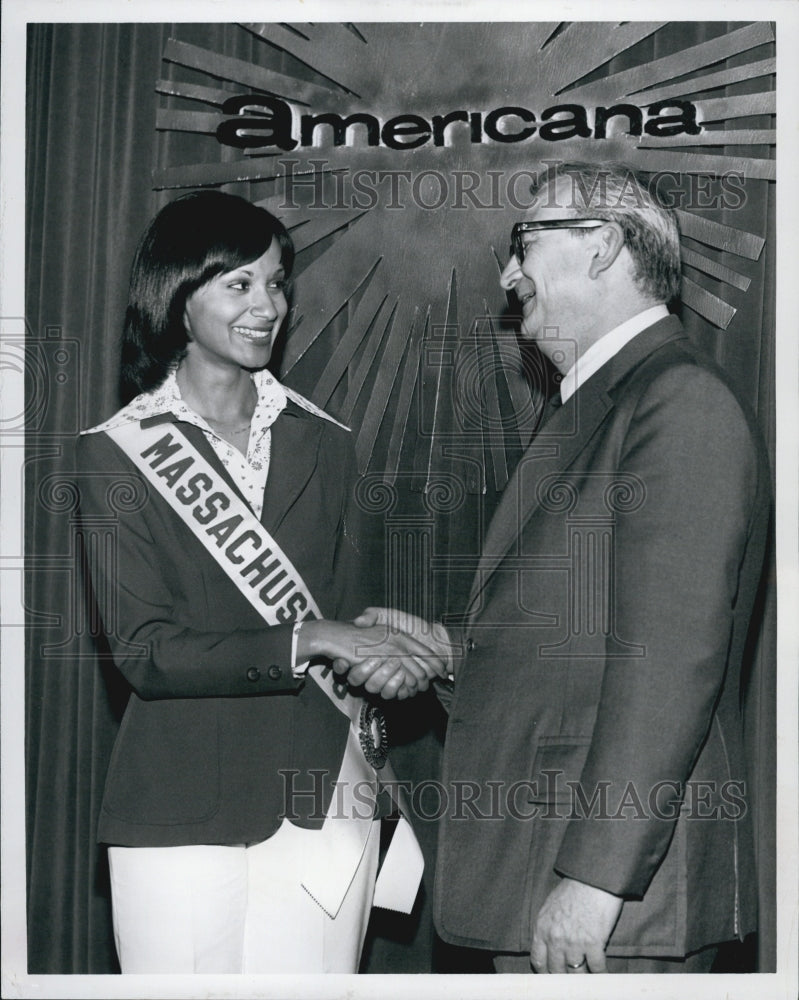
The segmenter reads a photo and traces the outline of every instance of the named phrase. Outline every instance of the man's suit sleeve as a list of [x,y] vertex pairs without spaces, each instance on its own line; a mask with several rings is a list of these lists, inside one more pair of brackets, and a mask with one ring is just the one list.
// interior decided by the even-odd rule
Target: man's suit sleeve
[[[200,630],[177,620],[175,605],[191,596],[178,593],[187,574],[170,569],[170,559],[189,568],[192,560],[210,558],[200,549],[182,552],[176,543],[170,551],[161,550],[155,543],[143,511],[118,512],[113,558],[89,545],[86,556],[95,598],[115,662],[133,689],[142,699],[263,695],[297,688],[302,682],[291,675],[292,625],[238,627],[238,620],[225,630]],[[108,494],[109,476],[118,473],[127,481],[138,474],[116,445],[102,432],[80,437],[77,452],[80,479],[81,513],[85,527],[109,516]],[[251,623],[245,598],[241,598],[242,616]]]
[[632,818],[660,782],[686,782],[707,735],[725,674],[741,566],[753,517],[758,473],[756,445],[741,408],[725,384],[712,373],[690,363],[662,372],[640,395],[625,434],[620,472],[639,478],[644,500],[635,510],[617,514],[611,604],[617,637],[644,646],[643,657],[607,657],[597,718],[580,784],[587,795],[606,781],[610,804],[619,804],[626,793],[631,806],[620,819],[576,818],[570,821],[554,867],[560,873],[625,897],[641,898],[669,846],[677,818]]

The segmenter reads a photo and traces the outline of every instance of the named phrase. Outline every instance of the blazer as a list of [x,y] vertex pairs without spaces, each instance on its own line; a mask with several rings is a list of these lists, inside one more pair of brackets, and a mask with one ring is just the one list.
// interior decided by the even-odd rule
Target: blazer
[[[313,681],[293,678],[291,666],[292,624],[269,627],[163,499],[148,487],[130,460],[103,431],[83,436],[78,445],[82,513],[94,590],[114,662],[130,684],[131,694],[111,756],[100,815],[98,840],[128,846],[252,843],[265,839],[276,830],[285,811],[300,826],[318,828],[322,824],[347,738],[348,722]],[[362,610],[365,598],[359,592],[357,524],[351,490],[357,476],[349,433],[290,402],[272,426],[271,459],[261,520],[299,571],[325,616],[350,617]],[[222,464],[198,427],[180,423],[187,437],[235,488]],[[120,485],[134,483],[144,502],[115,502],[108,475],[118,474]],[[112,550],[98,553],[90,534],[109,522],[115,526]]]
[[673,316],[637,335],[546,421],[515,471],[488,530],[461,637],[467,651],[457,673],[444,752],[443,777],[449,805],[441,823],[434,909],[438,932],[450,943],[514,952],[528,951],[537,912],[561,876],[570,876],[625,898],[607,954],[679,956],[706,945],[744,936],[755,927],[755,884],[752,834],[739,705],[741,663],[767,536],[771,479],[755,424],[719,369],[694,348]]

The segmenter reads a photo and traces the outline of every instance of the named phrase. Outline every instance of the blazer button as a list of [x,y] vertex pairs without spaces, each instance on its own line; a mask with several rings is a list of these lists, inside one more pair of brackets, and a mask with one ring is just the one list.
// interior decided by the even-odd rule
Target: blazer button
[[261,675],[260,670],[256,667],[251,667],[247,670],[246,675],[248,680],[254,682],[259,680]]
[[282,671],[280,667],[276,665],[271,665],[268,670],[268,675],[270,679],[277,681],[282,677]]
[[469,637],[466,642],[466,647],[467,651],[471,652],[476,648],[476,644],[473,638]]

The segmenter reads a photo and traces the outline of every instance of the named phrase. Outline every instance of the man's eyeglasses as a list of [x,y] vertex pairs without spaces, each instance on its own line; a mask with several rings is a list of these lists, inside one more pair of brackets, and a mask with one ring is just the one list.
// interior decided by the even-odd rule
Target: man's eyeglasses
[[606,220],[570,218],[520,222],[513,225],[511,236],[510,254],[515,255],[520,265],[524,259],[526,249],[523,240],[523,233],[540,231],[564,229],[594,229],[606,224]]

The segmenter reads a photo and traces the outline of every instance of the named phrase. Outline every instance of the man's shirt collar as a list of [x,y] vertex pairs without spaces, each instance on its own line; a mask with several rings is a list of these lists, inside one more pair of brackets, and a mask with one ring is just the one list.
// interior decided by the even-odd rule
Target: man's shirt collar
[[566,402],[577,390],[584,383],[636,336],[655,323],[669,315],[667,307],[662,303],[643,311],[611,330],[592,345],[565,374],[561,383],[560,390],[562,401]]

